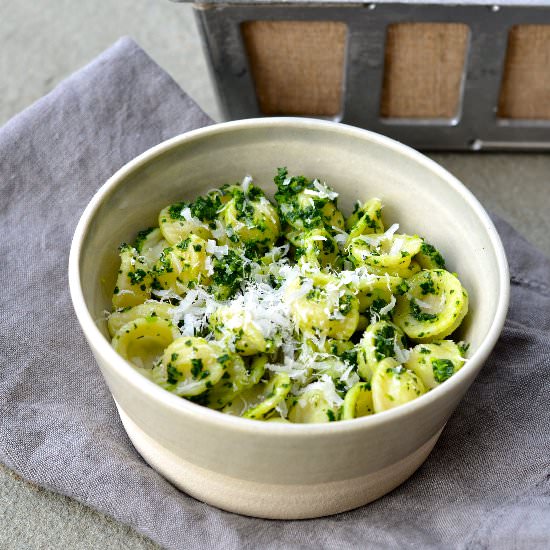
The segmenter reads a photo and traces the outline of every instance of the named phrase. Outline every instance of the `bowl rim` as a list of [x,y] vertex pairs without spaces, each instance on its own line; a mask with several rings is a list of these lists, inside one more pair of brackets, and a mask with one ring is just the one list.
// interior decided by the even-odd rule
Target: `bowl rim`
[[[340,434],[394,422],[404,417],[454,393],[454,389],[470,376],[473,369],[479,370],[497,342],[505,321],[509,303],[510,287],[508,263],[500,237],[490,217],[473,193],[453,175],[437,163],[410,147],[383,135],[367,130],[336,122],[317,119],[294,117],[265,117],[219,123],[186,132],[166,140],[148,149],[119,168],[95,193],[83,212],[76,227],[70,248],[68,277],[71,297],[78,320],[85,335],[94,350],[131,385],[147,397],[180,414],[191,416],[196,420],[221,428],[279,437],[297,437]],[[83,252],[83,242],[94,215],[124,179],[137,169],[182,144],[205,139],[223,133],[274,127],[293,129],[306,129],[340,133],[384,146],[422,165],[446,181],[449,186],[465,200],[482,223],[491,243],[496,257],[499,277],[499,293],[495,315],[485,338],[464,367],[443,384],[433,389],[414,400],[389,410],[369,416],[335,422],[312,424],[300,424],[257,421],[230,415],[199,405],[168,392],[138,372],[112,348],[111,344],[100,331],[85,302],[80,277],[80,259]]]

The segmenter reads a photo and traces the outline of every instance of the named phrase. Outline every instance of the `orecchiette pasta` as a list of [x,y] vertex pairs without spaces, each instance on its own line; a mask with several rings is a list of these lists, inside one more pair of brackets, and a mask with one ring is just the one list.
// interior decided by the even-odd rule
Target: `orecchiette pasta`
[[393,321],[412,339],[422,342],[428,342],[438,339],[443,339],[455,331],[461,323],[468,310],[468,294],[454,274],[442,269],[424,270],[416,274],[407,281],[408,289],[403,295],[397,297],[397,302]]
[[208,283],[210,279],[206,267],[207,255],[206,250],[208,242],[197,236],[192,234],[177,244],[164,249],[161,253],[151,272],[154,276],[155,289],[172,289],[181,295],[191,286]]
[[378,413],[406,403],[415,399],[426,392],[426,388],[418,376],[412,371],[407,369],[392,358],[388,358],[383,360],[375,371],[372,377],[371,383],[373,406],[374,412]]
[[450,340],[442,340],[427,344],[420,344],[416,346],[411,350],[410,355],[404,365],[415,373],[422,381],[427,388],[431,389],[439,385],[449,378],[463,366],[465,360],[464,355],[466,350],[461,346]]
[[468,312],[468,295],[456,275],[446,270],[442,254],[418,235],[398,232],[399,225],[384,223],[380,198],[370,198],[345,219],[337,204],[338,193],[319,180],[289,175],[286,169],[276,171],[274,204],[248,175],[241,183],[226,185],[190,202],[176,202],[160,210],[159,226],[140,231],[133,244],[120,246],[120,264],[107,323],[114,348],[144,375],[173,394],[221,412],[255,420],[292,423],[317,423],[352,419],[377,414],[410,401],[446,381],[465,364],[467,345],[450,339]]
[[366,416],[374,414],[374,408],[372,396],[371,386],[369,382],[358,382],[346,392],[342,409],[341,418],[344,420]]

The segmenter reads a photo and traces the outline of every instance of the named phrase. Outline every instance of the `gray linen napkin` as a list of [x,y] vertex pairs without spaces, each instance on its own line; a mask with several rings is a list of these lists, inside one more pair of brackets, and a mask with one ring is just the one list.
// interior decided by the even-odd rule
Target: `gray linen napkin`
[[273,521],[247,518],[220,511],[177,491],[141,459],[124,433],[112,399],[80,331],[70,302],[66,271],[71,237],[82,210],[100,185],[126,161],[164,139],[211,122],[177,85],[130,40],[125,38],[0,130],[0,193],[2,306],[0,310],[0,460],[27,480],[76,499],[130,525],[167,548],[408,548],[545,548],[550,547],[550,262],[503,222],[496,220],[512,266],[512,301],[504,332],[491,358],[449,422],[429,459],[410,480],[382,499],[358,510],[319,520]]

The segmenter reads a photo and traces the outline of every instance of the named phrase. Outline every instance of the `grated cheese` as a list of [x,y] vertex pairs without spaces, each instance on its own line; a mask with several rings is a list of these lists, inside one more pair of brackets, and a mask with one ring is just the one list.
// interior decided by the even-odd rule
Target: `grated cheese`
[[306,195],[316,197],[320,199],[324,199],[335,200],[339,195],[336,191],[330,190],[326,184],[320,182],[319,180],[315,179],[312,183],[316,190],[307,189],[302,192]]
[[[320,391],[323,395],[323,396],[331,406],[339,406],[343,403],[343,399],[338,394],[332,378],[327,374],[322,374],[319,380],[309,384],[303,388],[299,395],[303,396],[306,393],[313,391]],[[306,400],[302,398],[299,402],[301,406],[306,406],[307,404]]]
[[249,175],[247,175],[243,178],[242,183],[242,188],[245,195],[248,195],[249,188],[253,181],[252,177]]
[[399,228],[399,224],[395,223],[385,232],[382,234],[377,234],[361,235],[356,238],[359,239],[370,245],[372,247],[378,248],[383,241],[391,240]]
[[206,251],[210,254],[214,255],[214,256],[219,259],[229,254],[229,245],[217,245],[215,240],[208,239],[206,247]]
[[394,295],[392,294],[390,302],[379,310],[380,315],[387,315],[394,307],[396,303],[396,299]]

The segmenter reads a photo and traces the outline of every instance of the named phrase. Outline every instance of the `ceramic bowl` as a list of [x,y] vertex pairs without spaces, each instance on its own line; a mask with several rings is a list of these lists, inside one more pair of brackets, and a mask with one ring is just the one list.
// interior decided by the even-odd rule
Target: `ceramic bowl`
[[[509,293],[508,268],[501,241],[488,215],[472,194],[447,171],[421,154],[393,140],[371,132],[331,122],[293,118],[263,118],[219,124],[178,136],[150,149],[124,166],[102,186],[83,213],[72,243],[69,273],[71,294],[78,319],[115,400],[124,426],[136,449],[152,467],[179,488],[198,499],[228,511],[266,518],[312,518],[349,510],[381,497],[411,476],[431,452],[447,420],[478,373],[497,340],[506,316]],[[400,231],[420,234],[441,249],[451,270],[457,271],[470,297],[470,311],[463,324],[461,337],[471,343],[468,361],[460,371],[442,385],[406,405],[368,417],[326,424],[295,424],[265,423],[226,415],[170,394],[138,373],[111,348],[103,311],[109,310],[119,262],[117,247],[123,241],[131,242],[139,229],[155,224],[159,209],[172,202],[192,198],[224,183],[239,181],[248,173],[272,195],[274,173],[279,166],[287,166],[291,173],[321,178],[340,193],[339,206],[349,213],[355,200],[378,196],[385,205],[385,219],[400,222]]]

